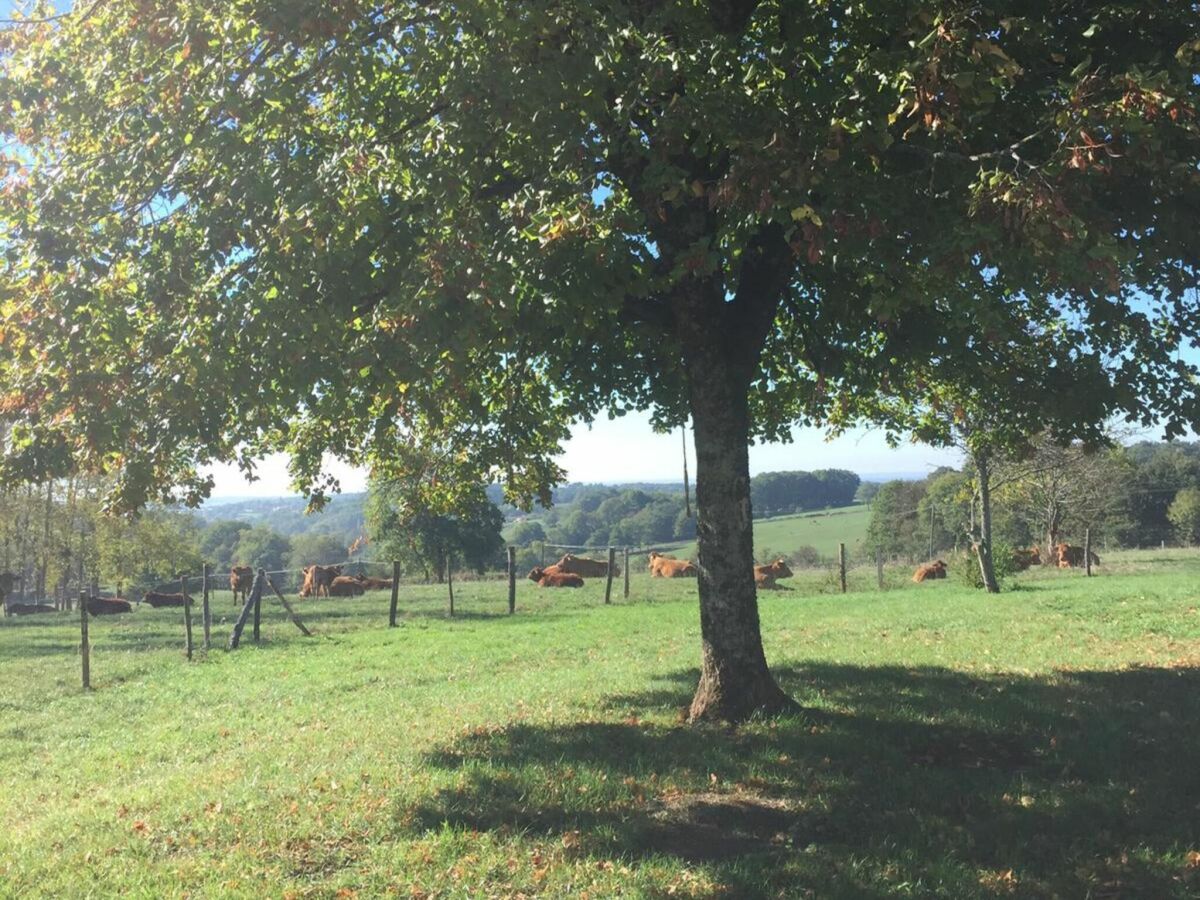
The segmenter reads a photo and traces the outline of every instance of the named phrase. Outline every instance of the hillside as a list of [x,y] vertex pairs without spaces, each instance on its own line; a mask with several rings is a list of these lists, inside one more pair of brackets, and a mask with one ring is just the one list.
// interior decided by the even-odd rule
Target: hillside
[[[865,558],[869,553],[864,546],[871,508],[865,504],[820,511],[754,521],[754,541],[756,558],[761,561],[778,556],[792,557],[803,547],[813,547],[823,558],[836,557],[839,542],[844,542],[852,561],[856,556]],[[696,544],[691,542],[672,555],[688,558],[696,558]]]

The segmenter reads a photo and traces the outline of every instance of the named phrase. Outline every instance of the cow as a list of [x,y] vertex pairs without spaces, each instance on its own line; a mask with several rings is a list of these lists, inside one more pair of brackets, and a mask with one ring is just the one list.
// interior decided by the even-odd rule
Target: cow
[[1012,553],[1012,561],[1016,571],[1024,571],[1033,566],[1039,566],[1043,563],[1039,547],[1035,545],[1031,548],[1027,549],[1014,549]]
[[252,588],[254,580],[254,569],[249,566],[234,566],[230,573],[230,585],[234,600],[236,605],[244,605]]
[[352,577],[366,590],[378,590],[391,589],[394,582],[390,579],[377,578],[359,574]]
[[339,575],[333,579],[326,588],[326,596],[335,597],[358,596],[364,594],[364,589],[358,580],[352,577]]
[[547,567],[534,567],[529,574],[529,578],[542,587],[566,587],[575,588],[584,586],[583,577],[575,573],[560,571],[557,566]]
[[947,577],[947,564],[941,560],[936,561],[919,566],[914,573],[912,580],[916,583],[920,583],[928,580],[939,579],[943,579]]
[[[575,574],[584,577],[604,577],[608,575],[608,565],[607,561],[581,557],[569,553],[562,556],[555,566],[559,572]],[[619,566],[613,564],[613,577],[619,576],[621,572]]]
[[59,611],[54,606],[43,604],[14,603],[7,607],[9,613],[13,615],[22,615],[52,613]]
[[332,596],[329,589],[336,578],[343,577],[344,565],[324,566],[314,564],[303,569],[304,581],[300,591],[300,596]]
[[164,593],[153,591],[147,591],[143,596],[140,602],[144,602],[154,608],[167,607],[183,607],[185,602],[189,605],[194,605],[194,600],[189,596],[185,597],[183,593]]
[[[1057,566],[1061,569],[1085,566],[1085,551],[1083,547],[1063,543],[1055,546],[1053,552],[1053,557],[1057,562]],[[1100,561],[1097,555],[1093,552],[1089,552],[1088,559],[1092,565],[1099,565]]]
[[756,588],[773,589],[779,587],[776,583],[778,579],[789,578],[794,575],[782,557],[768,565],[754,565],[754,576]]
[[653,550],[649,555],[649,567],[652,577],[676,578],[681,577],[697,577],[698,573],[694,564],[689,561],[683,561],[665,556]]
[[132,612],[132,605],[128,600],[121,598],[105,598],[93,596],[86,599],[86,610],[94,617],[109,615],[114,615]]

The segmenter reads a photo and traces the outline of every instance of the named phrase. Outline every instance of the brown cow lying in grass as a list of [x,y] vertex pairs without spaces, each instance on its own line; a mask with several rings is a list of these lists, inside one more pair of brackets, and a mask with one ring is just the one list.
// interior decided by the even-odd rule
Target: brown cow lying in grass
[[327,596],[334,597],[361,596],[364,592],[364,588],[357,579],[349,576],[336,576],[328,586],[327,591]]
[[1012,553],[1012,561],[1016,571],[1025,571],[1034,566],[1040,566],[1042,563],[1040,549],[1037,545],[1028,549],[1014,549]]
[[[1083,567],[1085,563],[1085,548],[1063,543],[1055,546],[1052,558],[1056,560],[1059,568]],[[1094,552],[1090,552],[1089,558],[1092,565],[1100,565],[1100,560]]]
[[86,602],[87,611],[94,617],[128,613],[132,612],[132,605],[128,600],[121,598],[105,598],[92,596],[88,598]]
[[332,596],[330,589],[336,578],[343,577],[343,565],[323,566],[314,564],[303,569],[304,579],[300,592],[302,597],[317,596]]
[[542,587],[584,587],[584,580],[579,574],[560,571],[557,566],[553,566],[544,568],[539,566],[531,569],[528,578]]
[[374,590],[391,589],[393,584],[393,580],[367,576],[360,574],[353,576],[348,576],[353,578],[366,590]]
[[936,561],[919,566],[914,573],[912,580],[916,583],[920,583],[932,579],[943,579],[947,577],[947,564],[941,560]]
[[253,586],[254,578],[254,569],[249,566],[234,566],[230,573],[230,586],[235,603],[244,604]]
[[649,555],[649,568],[652,577],[664,577],[668,578],[687,577],[697,577],[698,572],[694,564],[689,561],[684,561],[665,556],[653,550]]
[[[608,565],[607,561],[581,557],[569,553],[562,556],[553,568],[560,572],[574,574],[584,577],[605,577],[608,573]],[[614,578],[622,573],[620,567],[614,564],[613,569]]]
[[757,588],[772,589],[781,588],[776,583],[778,579],[790,578],[794,575],[782,557],[767,565],[754,565],[754,577]]
[[7,606],[8,613],[12,615],[23,615],[53,613],[58,611],[54,606],[43,604],[14,603]]
[[[141,602],[144,602],[154,608],[165,607],[183,607],[185,602],[185,594],[179,593],[163,593],[152,591],[148,591],[143,596]],[[190,605],[194,605],[195,601],[188,595],[186,602]]]

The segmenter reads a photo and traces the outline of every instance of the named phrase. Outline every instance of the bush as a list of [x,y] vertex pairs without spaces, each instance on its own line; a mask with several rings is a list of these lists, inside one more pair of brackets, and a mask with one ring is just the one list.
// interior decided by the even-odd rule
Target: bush
[[[977,555],[969,550],[958,554],[952,559],[949,567],[951,574],[959,583],[978,589],[984,589],[983,579]],[[1012,547],[1005,542],[993,540],[993,565],[998,586],[1003,590],[1005,586],[1005,580],[1015,574],[1016,570]]]

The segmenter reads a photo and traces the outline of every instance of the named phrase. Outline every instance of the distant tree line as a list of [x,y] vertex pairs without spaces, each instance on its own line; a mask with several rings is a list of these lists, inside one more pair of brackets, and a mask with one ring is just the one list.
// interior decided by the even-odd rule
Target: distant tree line
[[[999,464],[993,477],[997,487],[992,501],[994,540],[1013,548],[1061,542],[1081,544],[1088,529],[1095,543],[1129,548],[1200,543],[1200,443],[1146,442],[1091,451],[1075,443],[1062,447],[1044,437],[1034,442],[1031,454]],[[978,510],[973,469],[968,465],[962,469],[940,468],[923,480],[885,482],[874,494],[867,543],[887,554],[922,559],[967,547],[976,529]]]
[[787,471],[763,473],[751,478],[751,499],[754,516],[759,518],[848,505],[854,502],[861,483],[860,477],[853,472],[839,469],[809,471]]

